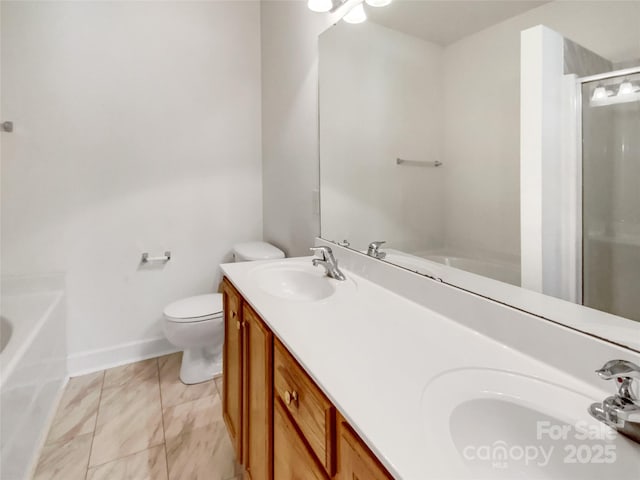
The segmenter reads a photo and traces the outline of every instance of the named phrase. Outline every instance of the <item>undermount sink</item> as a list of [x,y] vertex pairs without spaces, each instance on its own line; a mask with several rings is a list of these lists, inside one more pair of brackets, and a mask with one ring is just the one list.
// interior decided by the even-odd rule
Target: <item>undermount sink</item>
[[258,287],[266,293],[273,296],[292,301],[317,301],[325,299],[335,294],[338,282],[326,276],[323,268],[315,267],[309,263],[283,261],[273,264],[258,267],[249,274],[256,283]]
[[462,369],[447,372],[431,381],[424,389],[421,404],[425,435],[437,453],[433,459],[436,474],[441,471],[443,478],[540,479],[569,479],[640,478],[640,446],[590,417],[586,409],[595,399],[566,388],[534,378],[505,371],[488,369]]

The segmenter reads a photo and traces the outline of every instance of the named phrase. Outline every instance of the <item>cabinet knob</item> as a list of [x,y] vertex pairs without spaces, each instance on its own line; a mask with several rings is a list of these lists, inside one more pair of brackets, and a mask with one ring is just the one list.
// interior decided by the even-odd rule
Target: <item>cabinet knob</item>
[[234,318],[237,316],[237,313],[234,311],[231,312],[231,317]]
[[292,402],[297,402],[298,399],[298,395],[296,391],[288,392],[290,391],[285,391],[284,397],[286,405],[291,405]]
[[241,326],[241,324],[239,320],[237,320],[236,323],[237,330],[240,330]]

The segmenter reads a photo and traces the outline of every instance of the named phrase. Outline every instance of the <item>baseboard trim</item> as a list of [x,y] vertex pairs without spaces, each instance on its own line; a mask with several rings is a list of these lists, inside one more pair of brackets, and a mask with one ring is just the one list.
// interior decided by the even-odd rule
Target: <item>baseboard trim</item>
[[116,346],[77,353],[69,356],[67,362],[69,376],[72,377],[92,373],[109,368],[115,367],[130,363],[180,351],[179,349],[172,345],[163,337],[160,338],[150,339],[123,344]]

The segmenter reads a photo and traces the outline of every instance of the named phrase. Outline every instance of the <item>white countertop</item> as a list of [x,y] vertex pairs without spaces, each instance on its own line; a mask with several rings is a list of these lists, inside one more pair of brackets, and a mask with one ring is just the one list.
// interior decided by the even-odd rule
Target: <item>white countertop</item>
[[[311,262],[311,257],[264,262],[233,263],[220,266],[224,273],[344,416],[396,479],[419,480],[430,478],[473,478],[447,433],[438,429],[454,407],[468,395],[472,398],[490,395],[473,379],[495,370],[506,378],[513,373],[531,383],[540,378],[545,383],[557,385],[577,396],[581,407],[566,413],[572,422],[589,421],[586,409],[591,402],[602,400],[611,391],[597,388],[402,297],[346,270],[347,282],[335,282],[337,294],[317,302],[297,302],[280,299],[264,292],[252,278],[252,271],[262,265]],[[526,400],[527,392],[519,389],[517,381],[498,395]],[[453,388],[447,386],[446,378],[456,379]],[[554,406],[553,399],[545,398],[542,402]],[[445,377],[447,371],[456,376]]]

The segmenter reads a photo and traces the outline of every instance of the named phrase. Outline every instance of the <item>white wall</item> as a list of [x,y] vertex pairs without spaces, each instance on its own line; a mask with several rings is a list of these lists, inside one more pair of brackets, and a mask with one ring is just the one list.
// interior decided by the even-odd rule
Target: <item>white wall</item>
[[[183,296],[214,291],[220,278],[218,263],[228,259],[232,243],[261,237],[260,32],[259,2],[2,2],[2,118],[15,121],[16,132],[2,135],[2,255],[4,274],[63,271],[67,274],[69,309],[69,350],[75,357],[71,369],[91,368],[91,364],[147,354],[166,348],[159,325],[164,305]],[[140,253],[159,254],[170,249],[174,258],[162,269],[140,269]]]
[[261,2],[262,64],[262,127],[264,239],[280,247],[292,256],[309,254],[309,248],[320,231],[318,205],[319,172],[318,161],[318,125],[317,92],[318,35],[332,24],[332,15],[314,13],[308,9],[305,1],[291,0],[268,0]]
[[394,248],[409,252],[441,247],[444,229],[441,199],[443,195],[443,169],[396,164],[397,158],[428,162],[442,159],[442,46],[371,23],[352,25],[340,22],[320,37],[320,125],[322,238],[338,241],[348,238],[352,248],[365,249],[372,240],[385,240]]
[[515,42],[503,36],[497,27],[492,27],[493,34],[482,32],[448,46],[444,51],[444,161],[445,182],[444,186],[445,242],[449,249],[475,256],[484,255],[505,260],[517,259],[519,255],[519,131],[517,126],[519,114],[519,35]]

